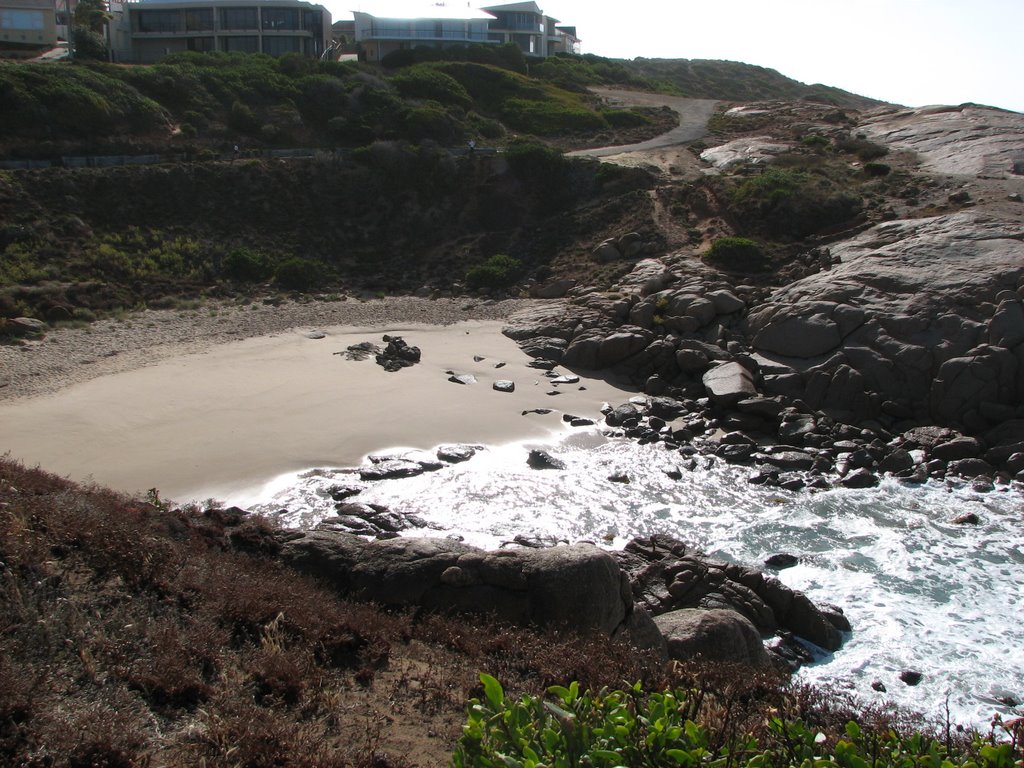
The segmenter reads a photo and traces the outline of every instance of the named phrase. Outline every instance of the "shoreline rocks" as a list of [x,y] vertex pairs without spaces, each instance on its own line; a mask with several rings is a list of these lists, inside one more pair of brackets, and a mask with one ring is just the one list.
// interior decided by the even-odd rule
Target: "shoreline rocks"
[[[911,484],[929,478],[977,486],[1024,481],[1024,230],[1019,223],[972,211],[878,224],[831,246],[821,270],[775,290],[727,283],[721,275],[683,255],[641,259],[611,292],[575,287],[567,297],[516,314],[506,332],[540,362],[582,370],[607,370],[643,387],[650,397],[646,404],[629,403],[606,413],[606,427],[643,442],[664,441],[669,448],[690,446],[733,463],[757,465],[764,471],[751,480],[792,488],[823,484],[870,488],[885,473]],[[916,447],[911,431],[934,426],[950,430],[946,446]],[[651,403],[672,401],[679,405],[667,426]]]
[[[794,670],[807,655],[793,635],[829,651],[838,649],[849,626],[839,609],[815,606],[807,597],[755,569],[717,561],[675,539],[656,537],[631,541],[621,552],[608,552],[588,543],[485,551],[451,539],[388,537],[370,541],[340,529],[329,520],[313,531],[278,533],[279,558],[290,567],[324,581],[340,593],[385,605],[412,606],[431,611],[491,614],[510,623],[600,631],[674,660],[701,658],[763,666],[774,664]],[[396,525],[393,513],[367,505],[339,504],[339,518],[352,511]],[[772,638],[768,651],[761,641]]]

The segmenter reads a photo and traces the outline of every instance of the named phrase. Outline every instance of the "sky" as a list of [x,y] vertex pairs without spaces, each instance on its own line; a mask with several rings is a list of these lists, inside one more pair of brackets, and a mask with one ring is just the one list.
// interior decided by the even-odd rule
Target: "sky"
[[[576,27],[585,52],[613,58],[656,58],[725,59],[769,67],[799,81],[834,86],[870,97],[910,106],[972,102],[1024,112],[1024,0],[627,0],[536,0],[545,13]],[[330,10],[334,19],[351,18],[351,10],[371,10],[372,0],[318,0]],[[473,7],[493,3],[473,1]]]

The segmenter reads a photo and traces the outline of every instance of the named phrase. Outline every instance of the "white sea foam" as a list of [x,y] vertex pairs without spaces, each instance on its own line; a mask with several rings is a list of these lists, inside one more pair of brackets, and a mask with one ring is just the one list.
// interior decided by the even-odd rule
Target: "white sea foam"
[[[665,472],[684,463],[678,453],[623,440],[609,440],[592,431],[576,431],[555,445],[542,446],[567,463],[564,471],[529,469],[524,458],[531,444],[521,443],[487,449],[467,462],[413,478],[371,483],[353,500],[378,503],[422,517],[428,525],[410,535],[460,535],[469,543],[492,548],[520,534],[571,541],[590,540],[607,547],[622,547],[631,537],[667,533],[697,545],[711,555],[754,565],[776,552],[799,554],[801,564],[778,574],[783,581],[814,599],[841,605],[855,629],[843,648],[801,671],[803,678],[849,687],[866,701],[889,700],[932,717],[943,717],[947,701],[954,721],[984,728],[993,714],[1021,715],[1004,700],[1024,700],[1024,519],[1020,494],[1006,490],[983,494],[936,484],[909,488],[887,479],[876,489],[791,492],[748,485],[748,471],[698,457],[698,468],[673,481]],[[281,515],[287,524],[306,527],[335,512],[328,488],[358,482],[358,475],[336,469],[277,478],[260,496],[258,509]],[[925,675],[916,688],[899,681],[900,671],[916,668]],[[979,525],[957,525],[950,521],[969,510],[980,516]],[[607,480],[616,471],[628,475],[628,485]],[[873,681],[883,682],[888,693],[872,691]]]

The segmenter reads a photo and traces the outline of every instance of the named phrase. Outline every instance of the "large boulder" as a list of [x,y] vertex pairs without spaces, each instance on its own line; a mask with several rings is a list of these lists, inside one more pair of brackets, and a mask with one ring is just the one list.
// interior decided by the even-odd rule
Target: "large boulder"
[[597,630],[609,634],[616,631],[632,611],[632,599],[628,583],[613,556],[588,543],[539,549],[512,549],[489,552],[449,539],[412,538],[366,541],[355,536],[327,531],[315,531],[289,537],[282,545],[281,556],[286,564],[327,582],[340,592],[387,605],[416,605],[431,609],[494,614],[507,621]]
[[754,385],[753,377],[749,370],[739,363],[735,362],[729,362],[717,366],[708,370],[702,377],[702,382],[711,400],[719,405],[728,406],[734,405],[740,401],[757,395],[757,391]]
[[754,666],[768,666],[770,661],[757,630],[746,618],[732,610],[712,609],[683,609],[656,616],[654,621],[666,639],[669,658],[682,661],[697,659],[711,661],[737,663]]

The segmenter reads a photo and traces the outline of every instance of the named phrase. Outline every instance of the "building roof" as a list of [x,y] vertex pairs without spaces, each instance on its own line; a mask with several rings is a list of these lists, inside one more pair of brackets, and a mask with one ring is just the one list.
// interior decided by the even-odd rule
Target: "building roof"
[[304,0],[131,0],[123,3],[123,8],[127,10],[141,7],[154,8],[159,7],[163,8],[178,7],[185,5],[224,6],[246,6],[301,7],[327,11],[324,6]]
[[360,13],[381,19],[427,19],[450,20],[493,20],[494,16],[485,11],[456,3],[451,4],[422,2],[401,2],[397,0],[386,2],[368,3],[352,13]]
[[491,11],[529,12],[543,15],[543,12],[536,2],[528,1],[530,2],[522,2],[507,4],[503,4],[491,6],[484,6],[482,10]]

